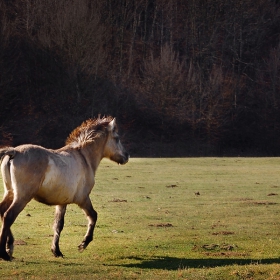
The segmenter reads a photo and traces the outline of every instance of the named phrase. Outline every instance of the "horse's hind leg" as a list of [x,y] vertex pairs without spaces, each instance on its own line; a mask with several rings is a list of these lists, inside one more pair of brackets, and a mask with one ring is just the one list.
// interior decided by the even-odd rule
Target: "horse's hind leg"
[[82,252],[88,245],[93,239],[93,234],[97,219],[97,212],[93,209],[92,204],[89,198],[90,197],[88,197],[83,205],[79,205],[83,210],[85,213],[89,222],[88,225],[88,229],[86,234],[82,242],[78,247],[79,251]]
[[0,239],[0,258],[4,259],[5,260],[9,260],[12,258],[11,257],[7,251],[6,252],[6,247],[11,250],[13,247],[13,236],[12,236],[10,228],[13,223],[18,215],[24,208],[26,206],[27,202],[14,201],[8,209],[3,215],[2,220],[3,221],[1,230]]
[[64,218],[66,210],[66,205],[57,205],[56,208],[54,225],[53,226],[54,231],[54,235],[52,243],[51,250],[55,257],[63,257],[63,255],[59,247],[59,242],[60,234],[63,229],[64,225]]
[[[1,203],[0,204],[0,212],[2,223],[4,214],[13,202],[13,193],[10,191],[8,191],[4,196],[4,197]],[[14,245],[13,247],[14,239],[11,231],[10,228],[7,234],[6,250],[10,257],[12,257],[13,251]]]
[[10,190],[9,192],[5,192],[7,193],[5,194],[3,199],[0,204],[0,211],[1,219],[3,222],[3,218],[4,214],[10,206],[12,204],[13,200],[13,194]]
[[[0,212],[1,220],[3,221],[4,212],[5,213],[12,203],[14,198],[13,190],[11,185],[10,166],[10,156],[5,156],[1,164],[1,170],[4,187],[5,191],[3,199],[0,204]],[[9,230],[7,238],[6,249],[11,258],[12,256],[14,239],[11,230]]]

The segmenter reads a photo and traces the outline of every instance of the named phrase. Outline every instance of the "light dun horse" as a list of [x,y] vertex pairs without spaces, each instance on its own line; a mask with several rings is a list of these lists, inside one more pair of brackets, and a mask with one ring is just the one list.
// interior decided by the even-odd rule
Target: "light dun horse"
[[10,228],[18,215],[30,200],[34,199],[40,202],[50,205],[56,205],[54,227],[54,235],[51,248],[52,253],[57,257],[64,257],[59,247],[59,238],[64,225],[64,218],[67,204],[74,203],[78,205],[86,214],[88,221],[88,228],[85,236],[82,242],[78,247],[82,252],[93,239],[93,234],[97,219],[97,213],[93,208],[89,195],[94,185],[95,179],[95,173],[102,158],[106,157],[120,164],[124,164],[128,162],[129,156],[123,147],[120,141],[115,121],[112,117],[100,118],[94,119],[90,119],[84,122],[71,133],[66,141],[66,145],[60,149],[56,150],[52,150],[31,144],[18,146],[14,148],[11,147],[0,149],[1,169],[5,192],[2,202],[0,204],[0,211],[2,222],[0,241],[0,258],[7,260],[11,260],[12,256],[14,239]]

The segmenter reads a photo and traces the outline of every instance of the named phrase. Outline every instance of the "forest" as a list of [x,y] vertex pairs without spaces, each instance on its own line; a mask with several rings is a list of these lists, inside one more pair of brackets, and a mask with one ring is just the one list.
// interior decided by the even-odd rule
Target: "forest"
[[0,0],[0,146],[32,143],[55,149],[63,146],[67,135],[85,119],[105,115],[114,115],[117,119],[124,144],[133,156],[170,156],[253,155],[280,156],[280,0],[89,0]]

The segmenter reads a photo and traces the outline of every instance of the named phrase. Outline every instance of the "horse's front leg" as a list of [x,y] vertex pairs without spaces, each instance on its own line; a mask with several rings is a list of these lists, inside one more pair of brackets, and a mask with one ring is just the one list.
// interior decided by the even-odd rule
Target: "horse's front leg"
[[59,247],[59,242],[60,234],[63,229],[64,225],[64,218],[66,210],[66,206],[68,205],[57,205],[55,211],[55,219],[53,227],[54,231],[54,235],[52,243],[51,250],[55,257],[63,257],[63,255]]
[[78,205],[82,208],[86,215],[88,220],[88,228],[85,236],[82,242],[78,247],[79,251],[82,252],[88,245],[93,239],[93,234],[97,219],[97,213],[93,208],[92,204],[89,197],[88,197],[85,202],[81,205]]

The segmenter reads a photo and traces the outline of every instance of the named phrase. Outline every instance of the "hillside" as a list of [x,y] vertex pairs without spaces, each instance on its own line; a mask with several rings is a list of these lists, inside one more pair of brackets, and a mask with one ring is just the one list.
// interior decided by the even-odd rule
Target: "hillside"
[[88,118],[103,114],[116,116],[125,137],[125,142],[136,156],[237,155],[280,155],[280,2],[263,0],[230,1],[214,0],[160,0],[122,0],[118,1],[108,0],[27,0],[0,0],[0,145],[16,145],[29,142],[40,144],[52,148],[60,147],[72,129]]

